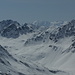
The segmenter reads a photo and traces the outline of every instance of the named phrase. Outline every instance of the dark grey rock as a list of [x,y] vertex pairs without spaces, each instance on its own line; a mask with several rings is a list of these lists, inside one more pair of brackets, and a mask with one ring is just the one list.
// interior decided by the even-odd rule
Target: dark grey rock
[[2,36],[4,37],[11,38],[15,38],[19,37],[19,32],[16,25],[14,24],[11,25],[3,30],[1,33]]

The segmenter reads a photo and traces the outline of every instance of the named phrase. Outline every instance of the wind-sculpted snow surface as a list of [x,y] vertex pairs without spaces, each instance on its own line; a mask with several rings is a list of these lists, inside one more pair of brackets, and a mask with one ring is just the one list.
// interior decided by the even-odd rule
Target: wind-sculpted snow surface
[[0,73],[2,75],[2,74],[5,75],[5,74],[8,75],[75,75],[75,43],[75,20],[72,20],[72,21],[65,25],[52,25],[45,27],[47,26],[40,26],[32,24],[28,24],[26,23],[23,25],[18,26],[14,23],[13,25],[11,22],[11,24],[5,27],[1,30],[0,41]]

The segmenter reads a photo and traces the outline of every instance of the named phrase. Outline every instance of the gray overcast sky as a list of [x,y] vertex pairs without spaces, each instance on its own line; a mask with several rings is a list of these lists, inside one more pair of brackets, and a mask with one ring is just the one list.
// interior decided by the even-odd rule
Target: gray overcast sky
[[75,19],[75,0],[0,0],[0,21],[6,19],[10,19],[15,20],[21,23],[30,22],[32,22],[36,20],[40,20],[53,21],[58,21],[62,20],[62,21],[66,20],[69,21],[73,19]]

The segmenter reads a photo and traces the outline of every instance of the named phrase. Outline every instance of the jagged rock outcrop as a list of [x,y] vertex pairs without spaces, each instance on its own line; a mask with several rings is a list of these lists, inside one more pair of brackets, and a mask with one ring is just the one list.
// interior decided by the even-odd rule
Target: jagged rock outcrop
[[33,32],[34,30],[32,25],[28,25],[26,22],[24,25],[18,28],[20,34],[25,34]]
[[50,38],[49,36],[50,40],[54,40],[55,42],[59,40],[57,39],[60,39],[66,37],[74,36],[75,34],[75,20],[73,20],[67,24],[63,26],[59,27],[51,33],[50,34]]
[[4,20],[0,22],[0,31],[1,31],[7,27],[12,24],[15,24],[17,27],[21,25],[16,21],[10,20]]
[[16,25],[14,24],[12,24],[6,28],[1,32],[1,36],[9,38],[15,38],[19,37],[19,32]]

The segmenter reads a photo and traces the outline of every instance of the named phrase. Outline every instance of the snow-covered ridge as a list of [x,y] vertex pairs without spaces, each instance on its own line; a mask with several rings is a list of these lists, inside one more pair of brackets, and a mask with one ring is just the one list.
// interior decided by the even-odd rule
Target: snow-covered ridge
[[63,26],[58,27],[58,28],[51,33],[50,32],[50,37],[48,37],[52,40],[56,41],[62,38],[67,37],[74,36],[75,32],[75,20],[73,20],[67,24]]
[[34,44],[38,42],[49,42],[47,41],[51,40],[55,42],[56,42],[60,39],[61,39],[65,37],[69,37],[74,36],[75,32],[75,20],[72,20],[72,21],[66,24],[65,22],[66,25],[58,25],[60,26],[56,25],[57,26],[53,25],[49,27],[45,30],[42,32],[41,32],[34,37],[33,35],[33,38],[27,40],[25,44],[27,45],[28,43],[31,44],[29,43],[33,44],[34,42]]

